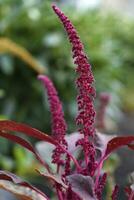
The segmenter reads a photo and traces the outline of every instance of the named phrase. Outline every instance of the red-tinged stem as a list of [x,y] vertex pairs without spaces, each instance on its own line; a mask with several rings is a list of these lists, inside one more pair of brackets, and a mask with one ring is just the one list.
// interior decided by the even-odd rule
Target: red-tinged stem
[[22,138],[15,135],[12,135],[5,131],[0,131],[0,136],[12,141],[18,144],[19,144],[34,154],[36,158],[48,171],[49,172],[50,172],[49,165],[48,167],[47,163],[44,162],[38,153],[34,148],[32,145]]
[[81,171],[82,169],[79,164],[78,162],[73,155],[68,152],[65,148],[60,145],[59,145],[62,150],[66,153],[67,153],[70,158],[72,159],[75,164],[77,168],[77,171]]
[[59,200],[64,200],[63,197],[62,193],[58,187],[56,187],[56,189],[58,197]]
[[99,161],[99,164],[97,168],[98,168],[95,182],[95,189],[97,189],[99,181],[99,179],[102,167],[103,163],[103,159],[100,163]]
[[56,141],[55,140],[55,145],[59,146],[66,154],[67,152],[67,154],[73,161],[76,166],[78,171],[81,171],[82,169],[79,164],[78,162],[73,155],[69,153],[67,149],[66,149],[60,144]]
[[[85,148],[85,153],[84,154],[86,163],[86,167],[87,165],[88,167],[89,159],[88,155]],[[84,138],[85,144],[87,140],[88,141],[86,134]]]
[[88,166],[89,160],[86,152],[85,151],[85,156],[86,166]]
[[[95,182],[95,190],[97,188],[98,184],[101,171],[103,164],[103,163],[106,158],[103,156],[105,155],[103,155],[98,163],[96,167],[97,171],[97,174]],[[95,171],[96,171],[96,170],[95,169]]]

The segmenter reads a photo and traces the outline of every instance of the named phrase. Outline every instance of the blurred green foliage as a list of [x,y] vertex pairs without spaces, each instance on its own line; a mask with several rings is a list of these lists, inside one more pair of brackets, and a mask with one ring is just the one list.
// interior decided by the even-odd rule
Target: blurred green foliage
[[[54,82],[58,91],[64,107],[65,112],[65,116],[69,125],[68,132],[71,132],[75,130],[74,121],[75,115],[77,111],[75,105],[76,90],[74,82],[75,78],[75,69],[72,60],[69,43],[63,28],[54,14],[51,8],[51,1],[37,0],[28,0],[0,0],[0,37],[7,37],[25,48],[45,67],[45,71]],[[134,41],[134,20],[116,16],[111,14],[107,15],[97,10],[88,11],[83,13],[66,6],[59,5],[73,21],[85,46],[85,50],[90,57],[90,61],[95,75],[97,92],[104,91],[110,92],[113,94],[113,98],[117,99],[119,93],[124,99],[125,104],[122,104],[122,108],[127,111],[134,109],[134,97],[132,92],[134,83],[133,79],[134,65],[133,53]],[[24,122],[42,130],[47,133],[51,133],[50,124],[50,114],[46,96],[43,97],[43,89],[40,83],[36,78],[37,73],[28,67],[23,61],[11,54],[0,54],[0,115],[13,120]],[[9,155],[13,155],[17,158],[11,145],[3,149],[2,140],[0,143],[0,152]],[[24,152],[20,152],[19,156],[23,163]],[[14,166],[11,162],[11,168]]]

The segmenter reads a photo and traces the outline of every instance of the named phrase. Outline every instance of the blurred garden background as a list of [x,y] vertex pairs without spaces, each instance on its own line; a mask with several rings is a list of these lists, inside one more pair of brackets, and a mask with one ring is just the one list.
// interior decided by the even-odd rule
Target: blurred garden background
[[[71,55],[71,49],[66,35],[59,21],[51,9],[51,5],[52,1],[48,0],[0,0],[0,119],[10,119],[19,122],[24,122],[47,133],[51,133],[49,106],[43,88],[37,78],[38,73],[45,73],[52,79],[57,89],[64,108],[65,116],[68,126],[68,133],[76,131],[75,118],[77,112],[76,101],[76,96],[77,92],[74,84],[75,78],[75,69]],[[84,44],[86,53],[89,57],[95,77],[96,82],[97,98],[95,104],[97,110],[99,95],[102,91],[111,94],[111,100],[106,111],[106,126],[104,131],[108,134],[130,135],[134,133],[134,72],[134,1],[132,0],[84,0],[80,1],[76,0],[57,0],[56,3],[69,17],[73,22]],[[34,170],[38,165],[31,154],[27,152],[20,147],[4,139],[0,138],[0,169],[8,170],[27,179],[42,189],[44,181],[37,176]],[[114,156],[107,166],[107,170],[114,170],[116,182],[121,186],[120,193],[122,195],[125,184],[129,183],[128,176],[134,169],[134,157],[133,152],[124,149],[118,151],[119,156]],[[122,200],[126,198],[120,196]],[[37,143],[34,139],[32,142]]]

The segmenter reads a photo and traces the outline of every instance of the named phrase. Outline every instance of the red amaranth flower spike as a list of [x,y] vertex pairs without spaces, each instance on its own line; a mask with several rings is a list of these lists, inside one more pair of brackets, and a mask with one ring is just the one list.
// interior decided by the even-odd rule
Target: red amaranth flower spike
[[[67,127],[66,123],[64,119],[64,114],[62,110],[62,105],[58,97],[57,91],[56,90],[52,82],[47,76],[43,75],[39,75],[38,78],[40,80],[41,80],[44,86],[47,90],[48,100],[50,105],[50,109],[52,118],[52,133],[54,137],[59,143],[60,144],[66,147],[67,145],[67,143],[64,137],[65,137],[65,132],[66,134]],[[57,164],[57,170],[59,170],[59,166],[62,165],[64,165],[64,161],[61,159],[61,155],[65,153],[60,147],[61,146],[57,145],[53,152],[52,157],[52,162]]]
[[[77,65],[76,70],[77,74],[78,72],[78,77],[76,81],[77,89],[78,87],[79,94],[77,98],[78,110],[79,111],[78,115],[76,119],[76,124],[81,126],[80,133],[84,134],[84,142],[81,144],[83,147],[85,155],[86,164],[87,166],[90,160],[91,163],[91,159],[93,162],[95,155],[95,149],[93,144],[92,141],[89,141],[89,136],[93,137],[95,130],[94,126],[95,116],[95,111],[93,103],[96,93],[95,89],[93,85],[94,81],[94,78],[91,70],[91,66],[88,62],[87,56],[84,52],[84,48],[76,31],[74,27],[70,21],[59,8],[54,5],[53,4],[53,9],[60,19],[63,24],[66,31],[68,35],[70,42],[72,45],[72,50],[73,54],[74,62]],[[84,148],[87,146],[89,148]]]
[[50,108],[52,119],[52,133],[55,138],[58,142],[62,144],[66,144],[65,139],[64,139],[67,128],[67,126],[64,118],[64,114],[62,110],[62,105],[58,97],[57,91],[56,90],[52,82],[47,76],[43,75],[39,75],[38,78],[38,79],[42,81],[43,84],[47,91],[48,98],[50,106]]

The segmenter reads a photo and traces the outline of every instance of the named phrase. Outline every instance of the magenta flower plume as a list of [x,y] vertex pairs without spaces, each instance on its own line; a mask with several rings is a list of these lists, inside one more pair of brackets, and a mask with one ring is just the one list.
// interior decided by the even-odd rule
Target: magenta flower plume
[[[52,132],[53,136],[59,143],[60,144],[67,146],[67,143],[65,139],[65,135],[67,128],[66,122],[65,122],[64,118],[64,114],[62,110],[62,105],[58,97],[58,94],[52,82],[47,76],[43,75],[39,75],[38,78],[40,80],[41,80],[43,84],[47,91],[48,99],[50,106],[51,115],[52,119]],[[52,162],[57,164],[59,168],[59,166],[64,164],[64,162],[61,158],[61,155],[65,153],[60,147],[59,145],[54,149],[52,157]]]
[[60,19],[63,24],[66,31],[68,35],[70,43],[72,44],[72,50],[73,54],[74,62],[76,65],[76,72],[78,73],[78,77],[76,81],[76,83],[78,90],[79,94],[77,98],[78,110],[78,115],[76,118],[76,124],[80,126],[80,133],[84,134],[84,139],[79,140],[76,145],[82,145],[84,150],[86,159],[86,163],[88,166],[89,162],[89,159],[92,163],[94,162],[95,154],[95,149],[91,139],[90,141],[88,137],[92,138],[94,134],[95,130],[94,127],[95,115],[95,111],[93,103],[96,93],[95,89],[93,85],[94,81],[94,78],[91,70],[91,66],[88,62],[87,56],[84,52],[84,48],[76,31],[74,27],[70,21],[59,8],[54,5],[53,4],[53,9]]
[[39,75],[38,78],[38,79],[42,81],[43,84],[47,91],[48,98],[50,106],[50,108],[52,119],[52,133],[55,138],[59,143],[63,144],[65,143],[65,139],[64,139],[67,128],[66,122],[65,122],[64,118],[64,114],[62,110],[62,105],[58,97],[57,91],[56,90],[52,82],[47,76],[43,75]]

